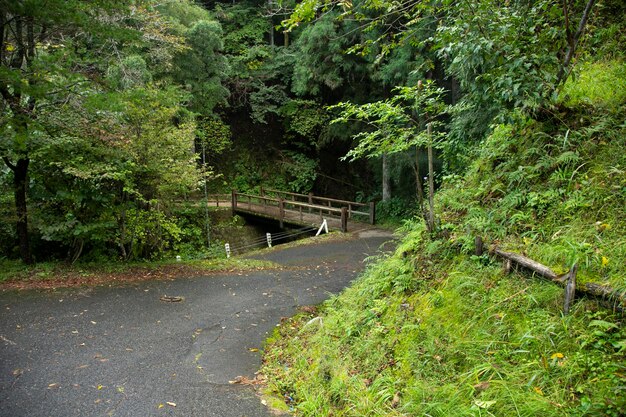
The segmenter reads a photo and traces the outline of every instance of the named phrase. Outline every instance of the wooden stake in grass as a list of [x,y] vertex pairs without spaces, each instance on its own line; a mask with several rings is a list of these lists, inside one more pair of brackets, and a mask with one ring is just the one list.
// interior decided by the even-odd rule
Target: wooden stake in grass
[[564,313],[566,316],[569,312],[571,302],[574,300],[575,294],[576,284],[577,264],[574,264],[570,270],[568,274],[567,284],[565,289],[564,308]]

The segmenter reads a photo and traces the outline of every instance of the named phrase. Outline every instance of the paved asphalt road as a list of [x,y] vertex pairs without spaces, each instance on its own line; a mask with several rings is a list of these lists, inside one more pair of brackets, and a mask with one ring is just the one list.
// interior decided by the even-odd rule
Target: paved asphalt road
[[[316,304],[342,289],[362,270],[364,257],[376,253],[382,243],[390,241],[390,236],[371,231],[362,233],[359,239],[278,250],[259,256],[294,268],[282,270],[147,282],[119,287],[80,288],[47,292],[32,291],[0,294],[0,416],[134,416],[166,416],[265,417],[270,415],[250,386],[232,385],[228,381],[240,375],[252,378],[260,365],[260,353],[255,351],[282,317],[293,315],[297,306]],[[183,302],[167,303],[159,300],[163,294],[185,297]]]

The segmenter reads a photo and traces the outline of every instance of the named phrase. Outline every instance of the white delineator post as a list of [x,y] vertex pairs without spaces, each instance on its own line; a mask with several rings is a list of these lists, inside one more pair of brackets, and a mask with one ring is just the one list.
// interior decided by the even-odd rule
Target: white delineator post
[[229,243],[226,243],[225,245],[225,249],[227,257],[228,258],[230,258],[231,254],[231,251]]
[[266,233],[267,243],[269,248],[273,247],[272,246],[272,240],[271,233]]
[[325,219],[323,219],[323,221],[321,225],[316,234],[316,236],[319,236],[321,234],[322,230],[325,230],[325,233],[329,233],[328,230],[327,220]]

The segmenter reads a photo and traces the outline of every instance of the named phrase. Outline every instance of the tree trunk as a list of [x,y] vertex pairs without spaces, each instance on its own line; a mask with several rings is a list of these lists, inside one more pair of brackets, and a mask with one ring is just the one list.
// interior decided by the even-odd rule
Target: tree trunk
[[556,84],[558,85],[566,81],[570,72],[569,67],[579,42],[581,36],[585,28],[592,8],[596,0],[588,0],[580,20],[576,33],[572,36],[568,36],[568,45],[562,65],[557,76],[557,80]]
[[428,123],[427,128],[430,142],[428,146],[428,162],[429,176],[428,180],[429,184],[429,218],[428,222],[429,226],[429,230],[432,234],[435,230],[434,205],[434,172],[432,140],[432,128],[430,123]]
[[14,177],[14,193],[16,212],[17,216],[16,229],[18,237],[21,259],[26,264],[32,264],[33,262],[29,242],[28,227],[27,204],[28,167],[30,160],[24,157],[19,159],[16,164],[11,164],[6,157],[4,158],[6,165],[13,171]]
[[382,159],[382,201],[386,201],[390,200],[391,196],[391,192],[390,175],[389,170],[390,170],[388,162],[388,156],[385,154],[383,154]]

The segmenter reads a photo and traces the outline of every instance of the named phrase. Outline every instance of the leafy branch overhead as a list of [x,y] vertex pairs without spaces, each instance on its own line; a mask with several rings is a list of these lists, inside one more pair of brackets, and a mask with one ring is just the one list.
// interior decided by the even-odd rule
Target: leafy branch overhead
[[359,105],[348,102],[343,102],[327,108],[332,111],[339,110],[339,116],[332,120],[331,123],[346,123],[359,122],[364,126],[363,130],[352,137],[358,142],[355,147],[348,152],[344,159],[354,160],[365,157],[379,157],[385,154],[391,154],[405,151],[413,147],[423,147],[439,143],[445,137],[442,131],[435,135],[428,135],[425,125],[430,124],[435,127],[443,125],[437,120],[445,114],[446,106],[443,101],[445,90],[430,80],[412,87],[397,87],[392,91],[393,95],[390,99]]

